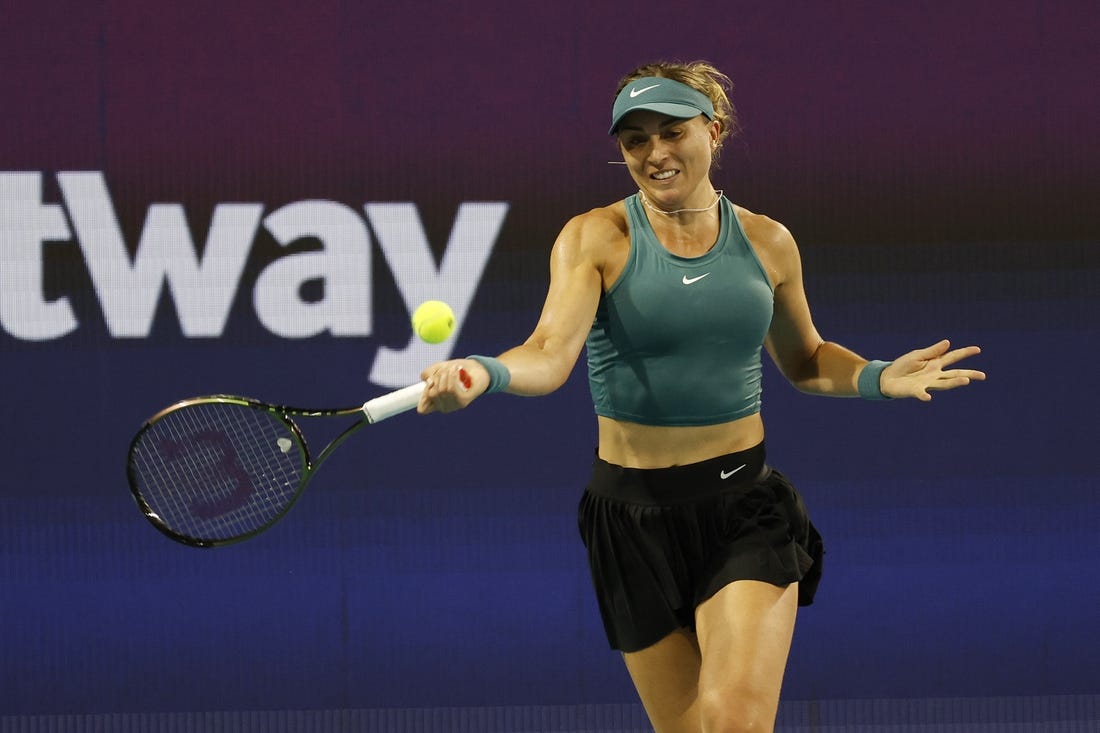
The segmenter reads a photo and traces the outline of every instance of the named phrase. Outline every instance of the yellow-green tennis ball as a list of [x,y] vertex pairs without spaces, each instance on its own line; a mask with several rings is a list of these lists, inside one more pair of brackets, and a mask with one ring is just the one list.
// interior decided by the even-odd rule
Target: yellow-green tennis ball
[[417,307],[412,316],[412,326],[415,333],[424,341],[431,344],[439,343],[447,339],[453,332],[455,325],[455,317],[453,311],[446,303],[436,300],[428,300]]

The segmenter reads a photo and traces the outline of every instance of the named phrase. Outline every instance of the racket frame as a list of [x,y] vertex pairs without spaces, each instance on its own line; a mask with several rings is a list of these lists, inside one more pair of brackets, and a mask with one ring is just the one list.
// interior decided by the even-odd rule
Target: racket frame
[[[211,548],[239,543],[260,534],[278,523],[298,501],[312,478],[327,459],[341,444],[365,426],[382,420],[413,408],[424,388],[421,382],[370,400],[362,405],[350,407],[317,409],[275,405],[252,398],[227,394],[216,394],[189,398],[177,402],[161,410],[144,422],[131,441],[127,453],[127,478],[131,493],[141,512],[154,527],[173,540],[192,547]],[[267,413],[287,427],[293,437],[302,465],[302,473],[293,496],[278,513],[254,530],[225,538],[196,538],[175,530],[159,516],[140,491],[133,457],[146,432],[167,416],[194,406],[205,404],[230,404]],[[304,433],[293,418],[311,417],[341,417],[355,415],[360,417],[335,436],[313,459]]]

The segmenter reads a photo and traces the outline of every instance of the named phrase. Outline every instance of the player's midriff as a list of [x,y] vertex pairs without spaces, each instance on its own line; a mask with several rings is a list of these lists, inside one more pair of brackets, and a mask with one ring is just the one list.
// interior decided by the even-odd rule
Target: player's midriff
[[694,463],[756,446],[764,440],[764,427],[760,414],[756,413],[730,422],[714,425],[677,427],[646,425],[598,417],[599,457],[609,463],[634,468],[657,468]]

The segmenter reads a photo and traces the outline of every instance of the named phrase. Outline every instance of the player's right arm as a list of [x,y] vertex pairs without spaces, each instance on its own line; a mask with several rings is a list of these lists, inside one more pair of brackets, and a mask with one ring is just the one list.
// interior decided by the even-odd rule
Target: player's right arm
[[523,344],[507,351],[499,357],[512,374],[507,392],[528,396],[544,395],[557,389],[566,381],[575,365],[593,321],[602,289],[602,270],[609,239],[614,233],[612,226],[600,215],[591,212],[574,218],[567,223],[553,246],[550,257],[550,284],[539,319],[533,331]]
[[[538,322],[525,342],[501,354],[499,359],[510,371],[509,393],[527,396],[544,395],[556,390],[567,380],[576,362],[592,324],[603,288],[603,271],[608,255],[622,234],[614,219],[599,210],[573,217],[564,227],[552,247],[550,258],[550,283]],[[484,367],[475,361],[460,359],[433,365],[424,370],[422,377],[429,382],[420,406],[420,412],[449,411],[464,407],[487,388],[490,379]],[[468,390],[463,389],[457,375],[459,370],[465,370],[473,382]]]

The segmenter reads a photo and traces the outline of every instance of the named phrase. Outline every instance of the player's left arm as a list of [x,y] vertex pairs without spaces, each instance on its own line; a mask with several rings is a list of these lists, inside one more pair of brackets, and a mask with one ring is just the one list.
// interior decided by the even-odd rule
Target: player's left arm
[[799,390],[807,393],[840,396],[856,396],[858,375],[867,360],[839,344],[827,341],[821,336],[813,322],[804,286],[801,259],[796,242],[786,227],[763,216],[753,215],[754,224],[750,236],[774,285],[774,308],[773,317],[765,342],[765,347],[781,372]]
[[[806,393],[836,396],[855,396],[859,394],[859,376],[869,361],[841,345],[823,339],[814,325],[804,287],[801,259],[796,242],[788,230],[780,224],[764,217],[758,217],[754,241],[774,284],[774,315],[764,345],[780,370],[797,389]],[[930,346],[911,351],[897,358],[881,372],[878,385],[882,395],[890,398],[913,397],[923,401],[932,400],[930,392],[956,388],[985,379],[985,374],[979,370],[952,368],[960,360],[980,353],[980,348],[974,345],[951,350],[949,341],[943,340]]]

